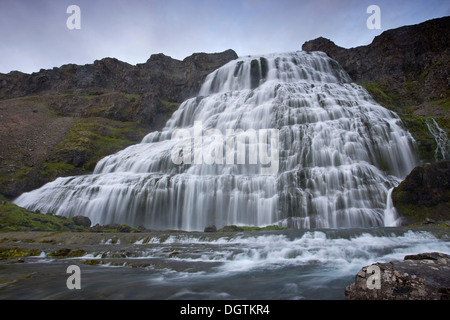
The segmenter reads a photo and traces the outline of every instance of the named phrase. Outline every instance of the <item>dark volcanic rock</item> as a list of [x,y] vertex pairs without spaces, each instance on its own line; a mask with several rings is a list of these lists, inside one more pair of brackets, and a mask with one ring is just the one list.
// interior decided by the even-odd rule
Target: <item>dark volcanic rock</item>
[[450,161],[443,161],[416,167],[411,172],[402,183],[393,190],[392,195],[393,204],[400,216],[408,222],[412,222],[425,221],[426,218],[430,219],[444,221],[450,219]]
[[38,73],[26,74],[19,72],[12,72],[8,74],[0,74],[0,97],[6,98],[15,97],[22,97],[27,95],[48,93],[57,94],[79,94],[99,95],[108,92],[121,92],[131,94],[155,94],[166,100],[181,102],[197,93],[203,81],[208,74],[229,61],[237,58],[237,54],[232,49],[219,53],[210,54],[204,53],[196,53],[180,61],[160,53],[152,55],[145,63],[134,66],[113,58],[105,58],[83,66],[70,64],[48,70],[41,69]]
[[180,61],[161,54],[152,55],[147,62],[134,66],[113,58],[106,58],[87,65],[68,64],[60,67],[29,74],[14,71],[7,74],[0,74],[0,129],[0,193],[12,199],[24,192],[37,188],[59,176],[86,174],[92,171],[98,161],[102,158],[140,141],[146,133],[160,129],[184,100],[197,94],[203,81],[207,75],[229,61],[237,58],[237,54],[230,49],[221,53],[196,53]]
[[91,226],[91,221],[88,217],[84,216],[76,216],[72,218],[74,223],[77,225],[79,225],[88,228]]
[[215,225],[208,225],[210,226],[206,226],[204,229],[204,232],[217,232],[217,229]]
[[361,269],[355,277],[355,282],[346,287],[345,292],[346,299],[351,300],[444,300],[450,299],[450,256],[442,253],[432,252],[406,256],[403,261],[392,261],[388,263],[378,263],[371,265],[372,272],[368,272],[369,266]]
[[[7,74],[0,74],[0,98],[7,98],[46,95],[55,96],[48,102],[51,109],[61,116],[89,117],[94,116],[123,121],[135,121],[149,125],[153,129],[159,129],[173,110],[166,110],[164,102],[180,103],[198,93],[200,87],[207,75],[224,64],[238,57],[234,50],[228,50],[221,53],[196,53],[180,61],[161,54],[154,54],[145,63],[134,66],[112,58],[97,59],[93,64],[81,65],[68,64],[60,67],[29,74],[18,72],[11,72]],[[164,117],[157,117],[162,113]]]
[[301,48],[305,51],[323,51],[341,64],[355,82],[364,83],[371,83],[376,82],[381,88],[385,88],[394,99],[396,104],[405,106],[448,97],[449,83],[450,49],[450,16],[427,21],[417,25],[407,26],[386,31],[374,38],[371,44],[348,49],[340,47],[328,39],[320,38],[305,42]]

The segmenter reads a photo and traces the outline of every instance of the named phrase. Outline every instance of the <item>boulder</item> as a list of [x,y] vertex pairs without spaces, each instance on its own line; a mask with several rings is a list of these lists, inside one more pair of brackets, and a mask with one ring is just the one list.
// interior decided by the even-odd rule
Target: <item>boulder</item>
[[450,299],[450,256],[443,253],[435,252],[404,256],[404,260],[385,263],[377,263],[362,268],[357,274],[353,283],[346,287],[345,292],[345,298],[348,300],[446,300]]
[[88,217],[84,216],[76,216],[72,218],[74,224],[88,228],[91,226],[91,221]]
[[206,226],[204,229],[204,232],[216,232],[217,230],[216,226],[214,225],[208,225],[210,226]]
[[440,221],[445,221],[450,219],[450,161],[447,160],[416,167],[411,172],[392,192],[392,198],[393,204],[399,214],[406,223],[410,223],[423,222],[428,223]]
[[222,232],[240,232],[244,231],[244,229],[235,225],[227,225],[225,226],[218,231]]

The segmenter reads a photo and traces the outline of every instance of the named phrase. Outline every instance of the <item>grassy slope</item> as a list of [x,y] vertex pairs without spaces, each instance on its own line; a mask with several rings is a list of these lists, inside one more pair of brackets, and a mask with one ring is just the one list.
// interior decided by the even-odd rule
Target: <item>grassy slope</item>
[[[450,128],[450,120],[449,116],[423,116],[414,114],[415,107],[414,100],[414,92],[411,93],[411,100],[407,101],[402,100],[398,94],[381,84],[374,82],[369,83],[360,83],[372,96],[379,104],[397,113],[402,120],[405,127],[412,135],[417,142],[419,157],[423,162],[433,162],[440,159],[435,158],[436,141],[430,132],[427,126],[427,122],[432,118],[438,123],[439,127],[445,131],[449,136]],[[450,99],[448,96],[438,100],[428,102],[430,106],[439,110],[444,114],[450,115]],[[413,91],[413,87],[409,89]]]
[[[449,135],[450,129],[450,99],[448,95],[438,100],[431,101],[427,101],[428,107],[444,116],[438,116],[420,115],[414,114],[415,108],[420,102],[415,100],[415,95],[414,91],[417,84],[409,83],[405,83],[405,88],[410,91],[410,97],[409,101],[403,100],[393,91],[386,87],[378,83],[360,83],[372,96],[378,103],[398,114],[407,130],[411,133],[417,143],[417,150],[420,160],[424,163],[442,160],[436,153],[437,144],[427,125],[433,118],[441,128]],[[447,211],[450,206],[449,201],[445,202],[441,202],[434,206],[429,207],[412,204],[408,200],[409,193],[405,193],[400,187],[394,189],[392,196],[394,204],[398,213],[405,218],[407,223],[420,223],[429,218],[441,221],[450,219],[450,212]],[[418,78],[418,84],[427,75],[424,73]]]
[[82,229],[82,227],[75,225],[72,219],[59,216],[54,216],[36,213],[31,212],[17,206],[4,197],[0,195],[0,231],[4,232],[5,231],[69,231],[78,229]]

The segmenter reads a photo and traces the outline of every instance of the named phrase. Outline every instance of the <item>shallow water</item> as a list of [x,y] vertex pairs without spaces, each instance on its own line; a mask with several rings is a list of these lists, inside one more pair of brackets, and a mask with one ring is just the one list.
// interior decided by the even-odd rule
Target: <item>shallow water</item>
[[[136,236],[132,244],[124,238],[109,235],[100,242],[82,246],[88,253],[82,257],[58,259],[48,257],[45,251],[38,257],[24,258],[25,263],[9,263],[2,261],[0,265],[0,299],[136,299],[244,300],[267,300],[318,299],[337,300],[344,299],[344,288],[351,283],[359,269],[372,263],[403,259],[404,255],[435,251],[450,254],[450,239],[445,236],[440,239],[425,231],[407,231],[397,228],[378,228],[374,229],[353,229],[308,231],[292,230],[265,232],[249,232],[224,234],[186,233],[161,234]],[[79,265],[81,272],[81,290],[68,290],[66,280],[71,275],[66,272],[68,265]],[[87,261],[98,261],[100,265],[87,265]],[[11,281],[4,281],[8,276]]]

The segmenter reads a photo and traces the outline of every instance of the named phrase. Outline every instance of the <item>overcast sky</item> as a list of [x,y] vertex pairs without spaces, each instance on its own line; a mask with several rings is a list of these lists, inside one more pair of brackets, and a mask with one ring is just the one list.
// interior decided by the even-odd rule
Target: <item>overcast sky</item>
[[[60,66],[67,63],[86,64],[105,57],[113,57],[131,64],[144,63],[153,53],[162,53],[181,60],[195,52],[219,52],[229,49],[235,50],[239,56],[300,50],[304,42],[322,36],[330,39],[340,46],[347,48],[368,44],[385,30],[418,23],[431,19],[450,15],[450,0],[414,0],[402,1],[372,0],[317,0],[313,1],[291,0],[105,0],[0,0],[0,73],[7,73],[16,70],[28,73]],[[365,11],[372,4],[380,6],[381,16],[381,29],[367,29],[366,21],[372,15]],[[78,5],[81,12],[80,29],[70,30],[65,23],[72,15],[66,12],[69,5]]]

